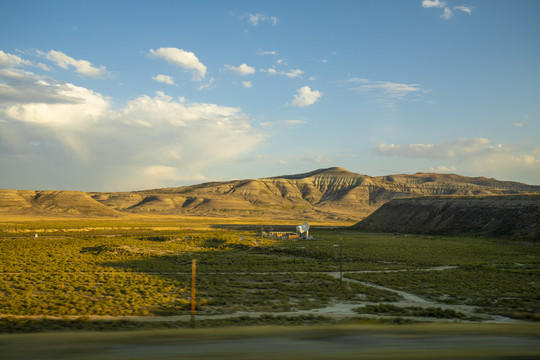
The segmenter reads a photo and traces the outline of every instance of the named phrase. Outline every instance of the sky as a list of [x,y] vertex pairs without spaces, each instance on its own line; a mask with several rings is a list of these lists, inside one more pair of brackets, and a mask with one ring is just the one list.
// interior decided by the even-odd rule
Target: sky
[[125,191],[189,185],[210,181],[271,177],[337,166],[369,176],[431,172],[489,177],[540,185],[540,0],[374,0],[176,1],[0,0],[0,189]]

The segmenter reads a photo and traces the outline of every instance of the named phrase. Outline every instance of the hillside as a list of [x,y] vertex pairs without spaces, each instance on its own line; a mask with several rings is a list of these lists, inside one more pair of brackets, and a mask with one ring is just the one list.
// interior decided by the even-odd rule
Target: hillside
[[81,191],[42,191],[20,190],[0,190],[0,215],[4,214],[9,215],[34,215],[49,216],[53,215],[84,216],[113,216],[111,217],[123,216],[121,213],[94,200],[89,194]]
[[207,183],[191,186],[124,193],[96,193],[90,194],[94,199],[117,210],[138,213],[173,214],[195,214],[205,216],[226,215],[264,217],[285,219],[298,218],[309,220],[330,220],[357,221],[367,216],[389,200],[396,198],[431,195],[489,195],[540,192],[540,186],[532,186],[514,182],[507,182],[484,178],[470,178],[457,175],[431,174],[397,175],[374,177],[353,173],[341,168],[320,169],[307,173],[266,178]]
[[385,204],[365,219],[353,226],[354,229],[378,232],[418,233],[431,234],[464,234],[511,237],[539,241],[540,237],[540,195],[474,196],[454,197],[451,196],[425,197],[393,200]]
[[33,214],[76,214],[92,216],[117,216],[128,213],[162,215],[184,215],[246,217],[273,219],[299,219],[311,221],[338,221],[355,222],[367,216],[391,199],[436,195],[496,195],[540,192],[540,187],[479,177],[472,178],[455,175],[419,173],[412,175],[394,175],[375,177],[353,173],[341,168],[335,167],[305,173],[265,178],[203,183],[197,185],[130,192],[100,192],[34,191],[0,190],[0,213]]

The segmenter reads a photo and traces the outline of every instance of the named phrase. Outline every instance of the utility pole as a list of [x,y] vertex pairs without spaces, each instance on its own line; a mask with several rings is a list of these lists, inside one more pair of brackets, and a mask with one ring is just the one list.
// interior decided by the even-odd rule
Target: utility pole
[[340,287],[342,284],[343,265],[343,259],[342,242],[342,237],[340,237]]
[[197,260],[196,259],[192,259],[192,269],[191,290],[191,327],[194,328],[195,326],[195,316],[196,304],[195,300],[196,292],[196,264]]

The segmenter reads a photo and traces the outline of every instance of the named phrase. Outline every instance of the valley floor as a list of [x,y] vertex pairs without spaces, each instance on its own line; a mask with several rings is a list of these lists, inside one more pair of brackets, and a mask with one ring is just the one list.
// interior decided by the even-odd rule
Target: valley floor
[[[217,357],[216,348],[222,358],[278,357],[283,358],[327,358],[331,352],[334,358],[376,357],[434,358],[443,351],[451,358],[467,354],[468,358],[533,357],[540,354],[537,321],[540,317],[540,252],[537,244],[503,239],[422,236],[391,234],[369,234],[342,228],[314,227],[310,232],[314,240],[282,241],[258,236],[260,230],[272,230],[268,224],[228,226],[225,220],[211,225],[207,219],[140,219],[78,220],[0,221],[0,333],[0,352],[14,359],[31,358],[42,346],[52,358],[100,358],[172,358],[180,352],[189,357]],[[197,259],[197,311],[193,330],[190,313],[191,259]],[[150,330],[147,341],[133,342],[129,340]],[[261,330],[256,325],[289,325],[282,328]],[[247,324],[259,335],[254,336],[226,334],[250,334]],[[311,325],[301,330],[288,330],[296,325]],[[294,225],[282,223],[274,226],[294,229]],[[84,332],[96,330],[108,332],[104,334]],[[163,334],[164,343],[157,340],[157,334]],[[42,344],[29,348],[26,342]],[[72,339],[62,345],[58,339]],[[35,332],[44,334],[10,334]],[[194,336],[192,343],[183,341]]]

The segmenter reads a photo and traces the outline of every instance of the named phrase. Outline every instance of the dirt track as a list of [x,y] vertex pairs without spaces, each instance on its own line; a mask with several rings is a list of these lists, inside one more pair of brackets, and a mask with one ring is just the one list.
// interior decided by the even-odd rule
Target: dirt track
[[[353,302],[336,302],[326,307],[306,310],[300,310],[284,312],[238,312],[227,314],[199,314],[195,317],[200,320],[207,320],[231,318],[243,316],[258,317],[265,314],[285,316],[316,315],[339,319],[355,317],[360,316],[353,309],[372,303],[368,302],[357,301]],[[403,291],[352,279],[343,276],[342,281],[353,282],[398,294],[403,299],[392,304],[402,307],[439,307],[443,309],[450,309],[468,316],[480,317],[474,311],[476,307],[464,305],[445,304],[425,299],[414,294]],[[191,321],[191,315],[157,316],[109,316],[92,315],[83,317],[92,320],[120,320],[143,321],[178,321],[187,322]],[[442,271],[457,268],[454,266],[441,266],[429,268],[398,270],[383,270],[351,271],[346,273],[373,273],[419,271]],[[78,315],[62,316],[34,315],[20,315],[0,314],[1,317],[40,319],[78,319],[82,317]],[[521,323],[521,321],[496,315],[484,315],[480,322],[489,323]],[[431,322],[454,322],[458,319],[449,319],[418,317],[403,317],[408,319]],[[327,274],[339,280],[341,272],[318,272],[318,274]],[[361,314],[361,317],[374,318],[396,317],[370,314]],[[301,274],[311,274],[308,272],[297,272]]]

